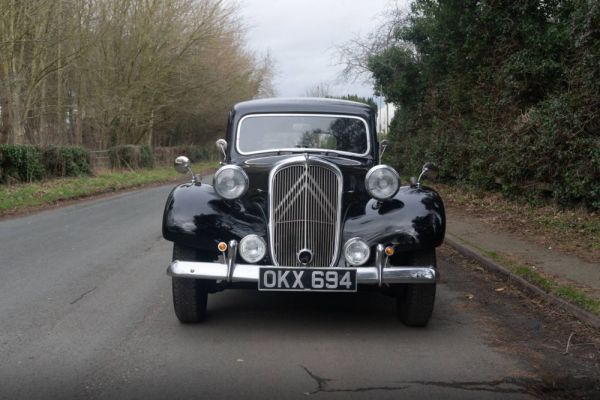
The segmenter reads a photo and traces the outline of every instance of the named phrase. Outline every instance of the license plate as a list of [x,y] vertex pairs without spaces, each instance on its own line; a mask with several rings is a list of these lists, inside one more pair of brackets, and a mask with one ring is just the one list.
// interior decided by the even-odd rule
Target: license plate
[[262,291],[312,291],[325,292],[329,291],[340,292],[357,292],[356,269],[320,268],[276,268],[262,267],[259,272],[258,289]]

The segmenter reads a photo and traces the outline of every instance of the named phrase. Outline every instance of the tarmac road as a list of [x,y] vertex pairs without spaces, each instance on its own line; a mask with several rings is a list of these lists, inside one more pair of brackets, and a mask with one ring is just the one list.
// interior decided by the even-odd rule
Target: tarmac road
[[[170,187],[156,187],[51,210],[24,217],[0,221],[0,398],[101,398],[105,399],[124,398],[358,398],[491,398],[516,399],[537,397],[527,384],[533,379],[530,365],[520,356],[493,346],[493,334],[483,327],[480,309],[465,307],[464,289],[446,281],[439,285],[436,309],[430,325],[424,329],[407,328],[395,320],[393,300],[373,292],[344,295],[275,294],[232,290],[209,296],[209,317],[204,325],[179,325],[172,309],[170,279],[164,274],[173,247],[160,236],[162,209]],[[452,261],[439,256],[441,274],[456,268]]]

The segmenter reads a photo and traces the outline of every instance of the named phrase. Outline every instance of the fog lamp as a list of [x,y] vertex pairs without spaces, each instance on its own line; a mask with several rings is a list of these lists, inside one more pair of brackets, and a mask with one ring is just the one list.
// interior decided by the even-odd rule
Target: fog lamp
[[355,237],[350,239],[345,243],[343,251],[346,261],[350,264],[356,266],[362,265],[368,261],[370,254],[370,248],[366,242],[359,238]]
[[263,259],[266,253],[266,244],[263,238],[259,236],[254,234],[250,234],[241,239],[239,246],[239,252],[241,256],[246,262],[251,263],[255,263]]

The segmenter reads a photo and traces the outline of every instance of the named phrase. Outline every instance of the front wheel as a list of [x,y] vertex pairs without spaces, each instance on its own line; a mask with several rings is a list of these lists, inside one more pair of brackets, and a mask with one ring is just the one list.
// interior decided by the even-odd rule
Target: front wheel
[[[173,302],[176,316],[181,323],[198,323],[203,321],[206,316],[208,293],[210,281],[198,279],[172,277],[172,286]],[[173,260],[188,261],[195,261],[199,260],[203,257],[199,252],[192,248],[186,247],[175,243],[173,249]]]
[[[431,317],[434,307],[436,292],[436,283],[431,284],[408,284],[403,286],[396,296],[398,318],[405,324],[409,326],[421,327],[426,326]],[[428,249],[414,253],[412,265],[419,266],[431,265],[436,268],[436,258],[435,249]]]

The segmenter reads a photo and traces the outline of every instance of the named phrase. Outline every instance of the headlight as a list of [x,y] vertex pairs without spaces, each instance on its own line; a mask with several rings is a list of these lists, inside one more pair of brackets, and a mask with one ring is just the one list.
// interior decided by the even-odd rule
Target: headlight
[[213,185],[217,193],[222,197],[230,200],[239,198],[245,193],[248,188],[249,184],[248,176],[241,167],[233,165],[228,165],[221,168],[214,174]]
[[372,197],[378,200],[384,200],[393,197],[398,191],[400,184],[400,178],[398,173],[393,168],[386,165],[379,165],[372,168],[367,172],[365,180],[366,189]]
[[266,253],[266,244],[263,238],[254,234],[251,234],[244,237],[240,242],[239,248],[239,252],[242,257],[246,262],[251,263],[255,263],[263,259]]
[[347,262],[352,265],[357,266],[362,265],[368,261],[370,254],[370,248],[366,242],[359,238],[351,238],[345,243],[344,248],[344,256]]

